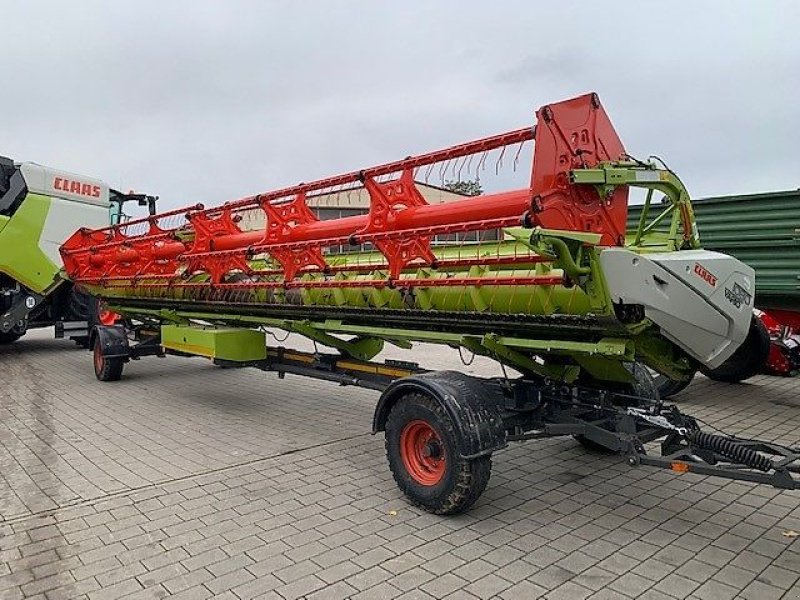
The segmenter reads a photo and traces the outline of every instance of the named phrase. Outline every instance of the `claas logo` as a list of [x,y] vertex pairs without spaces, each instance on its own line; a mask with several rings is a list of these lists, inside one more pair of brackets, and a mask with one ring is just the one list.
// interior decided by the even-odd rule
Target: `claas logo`
[[101,190],[100,186],[59,177],[55,177],[53,181],[53,188],[57,190],[88,197],[99,198]]
[[694,268],[694,273],[713,287],[716,287],[717,277],[712,274],[699,263],[695,263]]

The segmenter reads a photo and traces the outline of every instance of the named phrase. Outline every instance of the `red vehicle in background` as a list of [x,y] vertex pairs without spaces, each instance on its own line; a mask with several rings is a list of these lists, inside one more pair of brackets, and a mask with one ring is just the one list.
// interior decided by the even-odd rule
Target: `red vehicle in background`
[[783,310],[757,310],[756,314],[769,333],[771,345],[768,357],[764,369],[765,374],[783,376],[794,376],[800,373],[800,313]]

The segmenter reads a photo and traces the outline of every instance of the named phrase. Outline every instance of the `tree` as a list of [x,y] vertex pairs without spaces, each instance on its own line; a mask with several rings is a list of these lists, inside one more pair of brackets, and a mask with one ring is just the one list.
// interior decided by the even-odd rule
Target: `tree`
[[465,181],[450,180],[446,181],[443,187],[448,190],[455,193],[467,196],[477,196],[483,193],[479,178],[474,180],[463,180]]

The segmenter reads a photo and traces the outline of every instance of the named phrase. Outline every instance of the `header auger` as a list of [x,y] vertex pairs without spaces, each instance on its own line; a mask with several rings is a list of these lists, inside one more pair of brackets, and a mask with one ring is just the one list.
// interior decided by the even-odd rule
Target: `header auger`
[[[647,367],[680,382],[695,372],[758,359],[759,332],[751,317],[754,271],[730,256],[701,250],[688,194],[676,175],[656,162],[628,157],[595,93],[540,108],[536,125],[371,168],[260,194],[209,208],[197,205],[102,229],[77,231],[61,248],[67,275],[123,316],[125,325],[98,327],[95,334],[95,371],[100,380],[119,379],[126,360],[150,354],[204,355],[225,366],[251,366],[384,390],[375,415],[375,431],[386,431],[389,460],[398,485],[414,501],[439,514],[464,510],[476,499],[488,479],[490,454],[512,440],[570,434],[585,444],[622,452],[634,463],[691,465],[687,469],[795,488],[795,450],[701,434],[693,420],[660,403]],[[482,165],[487,152],[535,142],[530,187],[436,204],[428,203],[417,182],[433,171],[458,173],[473,163]],[[456,373],[429,373],[415,364],[372,361],[387,343],[407,348],[416,341],[444,344],[490,357],[522,374],[518,380],[483,380]],[[370,199],[366,214],[320,221],[308,202],[357,190]],[[330,355],[267,347],[263,328],[277,328],[302,335],[337,352]],[[628,190],[635,186],[649,191],[638,230],[626,238]],[[664,459],[647,456],[644,444],[662,438]],[[648,220],[654,192],[665,195],[660,214]]]

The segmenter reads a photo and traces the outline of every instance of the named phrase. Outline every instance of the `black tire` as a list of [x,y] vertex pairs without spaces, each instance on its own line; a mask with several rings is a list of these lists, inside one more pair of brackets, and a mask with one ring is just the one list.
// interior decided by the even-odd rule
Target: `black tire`
[[703,374],[716,381],[731,383],[739,383],[760,373],[766,364],[770,349],[770,339],[769,334],[762,322],[753,314],[748,335],[740,347],[721,366],[714,369],[703,369]]
[[[387,418],[385,444],[390,469],[399,488],[411,502],[429,512],[440,515],[450,515],[464,512],[474,504],[485,489],[491,474],[491,456],[485,456],[473,459],[463,459],[459,452],[457,436],[452,420],[440,404],[428,396],[418,393],[410,393],[400,398],[392,408]],[[401,445],[408,444],[409,427],[421,427],[420,422],[436,433],[433,440],[439,451],[432,454],[443,457],[437,462],[443,472],[436,483],[423,484],[407,467],[406,461],[411,459],[408,452],[401,451]]]
[[116,357],[110,358],[103,356],[102,352],[102,348],[99,336],[97,336],[94,341],[93,356],[94,369],[96,377],[99,381],[108,382],[121,380],[125,359]]
[[93,317],[94,308],[96,301],[92,296],[73,287],[69,292],[68,305],[68,320],[88,321],[90,328],[94,323],[91,322]]
[[[627,367],[634,377],[635,381],[627,384],[623,384],[618,391],[621,393],[657,402],[660,398],[659,391],[653,376],[645,366],[638,363],[634,363]],[[582,435],[574,435],[573,438],[582,446],[586,449],[592,452],[602,454],[612,454],[615,452],[608,448]],[[631,406],[635,403],[627,403],[623,397],[620,406]]]
[[[68,302],[68,310],[66,314],[66,320],[87,321],[87,330],[90,331],[97,323],[97,299],[91,295],[81,291],[77,287],[73,286],[69,291]],[[92,349],[90,335],[81,335],[79,336],[70,336],[70,339],[75,342],[78,347],[85,349]]]
[[666,399],[679,393],[688,387],[694,379],[695,373],[692,373],[692,375],[682,380],[674,380],[660,374],[655,375],[654,378],[655,384],[658,390],[659,397],[662,399]]
[[10,344],[18,340],[22,335],[22,334],[17,333],[12,330],[6,332],[0,332],[0,345]]

